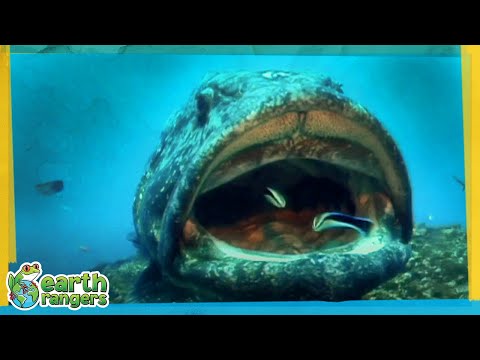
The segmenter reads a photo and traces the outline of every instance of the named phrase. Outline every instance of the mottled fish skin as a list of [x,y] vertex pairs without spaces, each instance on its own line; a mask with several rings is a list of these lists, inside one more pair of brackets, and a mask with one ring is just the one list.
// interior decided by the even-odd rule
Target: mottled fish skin
[[[365,109],[345,96],[342,87],[323,75],[278,71],[215,73],[208,76],[193,94],[183,109],[175,114],[162,134],[160,144],[152,156],[150,163],[140,182],[133,205],[134,222],[139,241],[143,245],[153,261],[159,264],[164,275],[190,280],[195,279],[218,293],[227,294],[230,290],[235,293],[218,298],[242,298],[242,294],[249,291],[261,298],[260,287],[278,289],[281,298],[289,298],[286,294],[293,280],[299,281],[307,287],[318,285],[312,292],[314,298],[337,300],[354,297],[372,284],[376,284],[387,279],[400,270],[408,258],[408,249],[401,247],[399,242],[364,258],[338,255],[332,256],[319,255],[301,269],[297,269],[294,277],[288,276],[296,265],[292,263],[283,268],[278,264],[267,264],[253,261],[247,262],[219,260],[197,265],[203,266],[202,271],[185,271],[186,264],[178,257],[179,243],[186,217],[213,160],[222,148],[239,134],[272,118],[290,112],[306,112],[310,110],[321,109],[343,116],[359,124],[382,141],[382,145],[393,165],[383,175],[391,191],[390,197],[401,225],[401,239],[405,244],[410,240],[412,228],[411,192],[406,167],[397,146],[376,118]],[[375,279],[366,279],[351,274],[368,264],[372,265],[369,271],[378,273]],[[298,276],[308,276],[309,266],[314,266],[316,275],[325,266],[326,275],[319,275],[325,284],[320,284],[318,278],[302,279]],[[332,266],[343,275],[334,277],[339,281],[324,278],[333,271],[327,269]],[[190,259],[190,264],[194,264],[197,259]],[[258,277],[259,271],[267,275]]]

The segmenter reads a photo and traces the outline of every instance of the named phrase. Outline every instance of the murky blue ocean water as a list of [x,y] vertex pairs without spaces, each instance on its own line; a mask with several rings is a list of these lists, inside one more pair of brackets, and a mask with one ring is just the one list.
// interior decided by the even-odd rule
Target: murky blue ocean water
[[[12,83],[16,224],[18,263],[36,260],[41,262],[45,273],[68,273],[86,270],[100,263],[114,261],[135,254],[135,249],[127,239],[128,233],[133,231],[132,204],[135,191],[150,156],[158,143],[159,134],[171,113],[180,108],[207,72],[227,70],[262,70],[273,69],[321,72],[342,83],[345,94],[363,105],[379,118],[397,142],[406,160],[412,183],[415,222],[424,222],[432,226],[458,224],[465,226],[465,193],[452,176],[464,181],[464,163],[461,70],[460,57],[419,57],[245,56],[89,55],[30,55],[12,54]],[[57,179],[64,180],[64,191],[52,196],[44,196],[34,189],[36,184]]]

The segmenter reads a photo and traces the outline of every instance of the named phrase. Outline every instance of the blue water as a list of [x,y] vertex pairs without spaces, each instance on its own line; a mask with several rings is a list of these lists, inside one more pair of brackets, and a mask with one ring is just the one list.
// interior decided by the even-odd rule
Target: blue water
[[[464,180],[464,161],[460,57],[405,57],[227,56],[106,55],[31,55],[13,54],[11,58],[17,255],[18,263],[36,260],[41,262],[45,273],[65,273],[80,272],[100,263],[114,261],[135,254],[134,248],[125,238],[133,230],[132,203],[135,191],[148,159],[158,142],[158,136],[170,114],[180,108],[207,72],[226,70],[256,70],[275,69],[322,72],[342,83],[345,93],[365,106],[379,118],[398,143],[408,166],[412,184],[415,221],[433,225],[465,224],[465,194],[451,176]],[[35,184],[56,179],[64,179],[65,191],[50,197],[42,196],[34,188]]]
[[[361,314],[374,315],[439,315],[443,314],[456,315],[480,315],[480,302],[465,300],[397,300],[393,301],[383,300],[357,301],[333,302],[309,301],[273,302],[249,302],[237,303],[233,302],[217,303],[172,303],[140,304],[111,304],[106,308],[79,308],[75,313],[86,315],[214,315],[282,315],[286,314],[303,315],[357,315]],[[27,312],[20,312],[12,307],[0,307],[0,315],[72,315],[72,310],[65,308],[42,307],[38,306]]]

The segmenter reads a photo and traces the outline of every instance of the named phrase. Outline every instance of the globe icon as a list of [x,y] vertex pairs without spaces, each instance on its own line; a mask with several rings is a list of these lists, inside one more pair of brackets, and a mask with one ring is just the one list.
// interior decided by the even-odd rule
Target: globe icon
[[11,301],[19,308],[27,309],[33,307],[38,301],[39,295],[39,291],[37,287],[31,281],[25,280],[20,281],[20,289],[14,293],[14,297]]

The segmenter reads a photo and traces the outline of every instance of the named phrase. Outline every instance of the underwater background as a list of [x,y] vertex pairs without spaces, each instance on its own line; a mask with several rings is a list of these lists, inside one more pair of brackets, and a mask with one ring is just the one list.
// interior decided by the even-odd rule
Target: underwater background
[[[128,239],[133,229],[132,203],[136,188],[152,153],[158,144],[160,132],[171,115],[182,106],[207,73],[228,70],[269,70],[273,69],[322,73],[341,83],[346,95],[364,106],[378,118],[395,139],[406,161],[412,186],[414,218],[420,232],[429,233],[429,228],[442,227],[442,243],[430,242],[419,261],[451,252],[454,241],[445,235],[456,234],[455,246],[466,248],[464,233],[466,218],[465,193],[457,180],[464,181],[464,160],[461,67],[460,57],[400,56],[363,56],[165,55],[118,54],[113,55],[11,54],[11,72],[17,254],[18,263],[36,260],[41,262],[44,273],[79,273],[103,263],[113,262],[133,256],[137,251]],[[53,196],[41,193],[35,185],[54,180],[62,180],[65,187]]]

